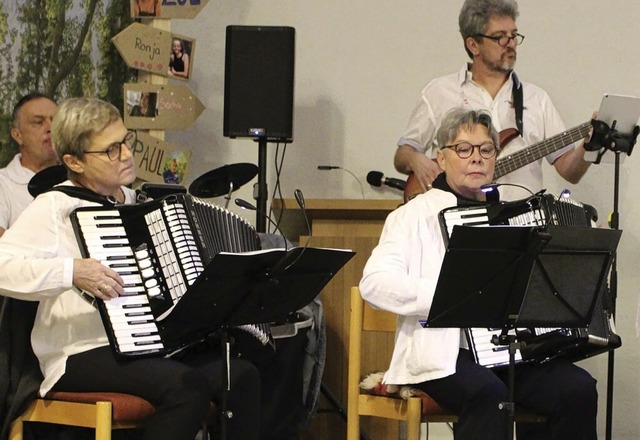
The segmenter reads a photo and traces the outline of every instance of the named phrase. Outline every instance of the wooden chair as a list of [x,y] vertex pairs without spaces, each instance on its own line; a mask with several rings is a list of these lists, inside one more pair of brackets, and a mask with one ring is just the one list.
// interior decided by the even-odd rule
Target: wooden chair
[[[153,405],[144,399],[133,395],[117,393],[93,392],[74,393],[70,392],[51,392],[44,398],[36,398],[19,417],[12,422],[9,440],[23,440],[23,422],[39,422],[95,429],[95,440],[111,440],[112,429],[130,429],[143,428],[146,419],[156,411]],[[204,433],[203,438],[207,439],[206,422],[203,426]],[[213,403],[210,417],[215,410]]]
[[[415,397],[404,399],[397,397],[380,396],[361,393],[360,386],[362,333],[366,331],[389,332],[395,333],[396,327],[396,315],[389,312],[374,309],[364,302],[357,287],[351,287],[351,294],[348,379],[347,391],[348,395],[347,404],[347,440],[358,440],[360,436],[360,416],[366,416],[379,417],[406,422],[406,440],[419,440],[421,423],[425,423],[426,429],[426,438],[428,438],[428,423],[455,423],[459,420],[456,414],[443,408],[434,400],[427,396],[423,398]],[[519,422],[543,422],[547,420],[542,416],[518,410],[515,420]]]
[[430,423],[439,422],[454,423],[458,420],[457,415],[444,409],[434,401],[426,403],[424,414],[422,408],[422,399],[418,397],[412,397],[405,399],[395,397],[381,396],[361,393],[359,386],[361,379],[361,361],[362,331],[389,332],[396,333],[396,315],[389,312],[374,309],[364,302],[357,287],[351,287],[351,293],[348,378],[347,393],[347,440],[358,440],[360,436],[360,416],[366,416],[379,417],[406,422],[406,440],[420,440],[420,426],[422,422]]

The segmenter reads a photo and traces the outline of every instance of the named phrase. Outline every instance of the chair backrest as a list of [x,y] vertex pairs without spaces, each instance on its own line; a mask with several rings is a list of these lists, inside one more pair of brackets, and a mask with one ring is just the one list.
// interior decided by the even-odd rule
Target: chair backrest
[[[361,299],[359,288],[355,287],[352,289],[363,304],[363,310],[362,331],[373,331],[390,332],[395,333],[397,320],[397,315],[387,311],[376,309]],[[352,302],[354,299],[354,293],[352,293]]]
[[370,331],[395,333],[396,325],[396,315],[389,312],[374,309],[363,300],[358,287],[353,285],[350,294],[350,321],[349,350],[348,359],[349,365],[348,386],[349,398],[356,396],[359,392],[359,386],[361,370],[362,356],[362,341],[363,331]]
[[[387,398],[380,396],[361,396],[359,387],[362,361],[362,348],[363,332],[382,332],[395,334],[396,324],[396,315],[389,312],[374,309],[363,301],[358,287],[352,287],[350,294],[350,318],[348,380],[347,388],[348,392],[347,407],[347,440],[355,440],[360,438],[360,415],[373,415],[398,420],[407,420],[412,419],[411,433],[407,438],[417,439],[419,435],[420,399],[409,399],[413,402],[409,406],[407,401]],[[361,400],[366,398],[366,403]]]

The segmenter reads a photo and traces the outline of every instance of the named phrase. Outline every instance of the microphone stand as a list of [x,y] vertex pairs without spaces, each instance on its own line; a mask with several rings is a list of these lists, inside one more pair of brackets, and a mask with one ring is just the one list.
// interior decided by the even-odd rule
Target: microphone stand
[[[612,440],[613,393],[614,375],[614,356],[615,350],[608,351],[607,378],[606,413],[605,439]],[[615,152],[614,171],[614,193],[613,210],[611,216],[611,222],[610,227],[615,230],[619,229],[619,190],[620,168],[620,152]],[[615,318],[617,295],[617,254],[613,260],[611,269],[610,278],[611,315]]]
[[[593,130],[590,142],[585,143],[585,150],[599,150],[596,164],[600,163],[602,157],[608,149],[615,154],[614,167],[614,176],[613,211],[611,215],[610,227],[615,230],[619,229],[619,206],[621,154],[625,153],[630,156],[640,131],[640,126],[636,126],[630,134],[622,134],[616,130],[617,121],[613,121],[610,128],[604,121],[592,120]],[[614,352],[612,349],[608,354],[607,380],[606,415],[606,425],[605,430],[606,440],[612,440],[613,391],[615,359]],[[617,274],[617,255],[614,255],[610,275],[610,299],[611,317],[615,319],[618,283]]]
[[227,194],[225,196],[225,204],[224,208],[227,209],[231,199],[231,196],[234,190],[235,190],[234,185],[234,184],[231,180],[229,183],[229,190]]

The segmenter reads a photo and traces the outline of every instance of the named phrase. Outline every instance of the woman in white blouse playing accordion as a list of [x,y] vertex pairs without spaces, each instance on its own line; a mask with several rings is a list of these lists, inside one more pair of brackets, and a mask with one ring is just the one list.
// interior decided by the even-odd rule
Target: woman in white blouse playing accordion
[[[506,438],[508,430],[506,411],[499,410],[499,404],[508,400],[506,373],[488,369],[475,363],[468,349],[461,328],[423,328],[420,322],[428,316],[446,249],[437,215],[446,207],[487,204],[481,186],[492,182],[499,140],[488,113],[457,108],[446,115],[437,134],[438,145],[444,146],[436,153],[438,162],[443,171],[433,183],[433,189],[416,197],[389,215],[379,242],[366,265],[360,287],[363,298],[374,306],[399,314],[395,345],[390,367],[383,378],[386,384],[411,385],[424,391],[445,407],[459,414],[459,422],[454,427],[455,440],[493,440]],[[565,360],[559,359],[540,365],[522,365],[516,367],[515,402],[525,408],[547,417],[547,423],[529,423],[516,427],[518,440],[555,440],[570,439],[596,440],[597,384],[587,372]],[[459,277],[465,277],[465,267],[459,267]],[[477,261],[477,265],[490,265],[492,261]]]
[[[46,192],[37,197],[0,240],[0,294],[18,299],[40,301],[30,339],[44,378],[40,388],[41,396],[52,390],[80,392],[119,392],[137,395],[151,402],[157,409],[145,428],[144,439],[177,439],[192,440],[196,435],[212,401],[218,402],[223,394],[222,373],[223,363],[218,349],[202,349],[176,360],[167,358],[120,360],[115,358],[108,341],[98,310],[81,296],[81,292],[107,301],[124,293],[124,281],[114,270],[93,259],[83,259],[69,216],[76,208],[107,203],[135,203],[135,192],[126,187],[135,180],[135,167],[132,152],[134,133],[127,130],[117,109],[109,103],[97,99],[75,98],[63,101],[54,117],[52,128],[52,141],[58,157],[67,169],[68,180],[61,185],[78,189],[90,197],[78,198],[57,190]],[[231,359],[231,390],[227,397],[227,408],[235,415],[226,421],[229,438],[258,439],[260,381],[257,369],[248,361]]]

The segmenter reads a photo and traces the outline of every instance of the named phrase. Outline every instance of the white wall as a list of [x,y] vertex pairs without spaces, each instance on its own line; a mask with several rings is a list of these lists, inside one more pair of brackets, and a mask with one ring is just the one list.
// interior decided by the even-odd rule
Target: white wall
[[[294,26],[297,31],[294,142],[288,147],[281,180],[284,197],[292,197],[293,189],[300,188],[307,198],[359,198],[361,190],[355,178],[343,171],[317,171],[317,164],[339,165],[359,176],[368,198],[401,198],[391,189],[372,189],[364,179],[369,170],[378,170],[395,177],[392,162],[395,145],[422,86],[433,77],[455,71],[467,60],[457,28],[457,17],[462,0],[387,1],[373,0],[278,1],[274,0],[211,1],[193,21],[174,20],[171,31],[197,39],[194,73],[189,85],[207,108],[195,124],[185,131],[166,134],[170,142],[192,148],[194,157],[187,183],[207,171],[229,163],[258,161],[258,145],[248,139],[229,139],[222,137],[225,29],[229,24]],[[519,50],[518,73],[523,78],[548,90],[569,128],[588,120],[605,92],[640,96],[636,77],[640,66],[640,25],[640,3],[636,0],[603,1],[599,0],[521,0],[518,27],[527,38]],[[623,236],[619,251],[618,330],[624,346],[615,353],[614,436],[615,440],[634,440],[640,437],[640,374],[640,347],[635,331],[639,278],[636,266],[640,248],[639,201],[638,153],[627,158],[621,166],[619,206]],[[610,164],[594,165],[579,186],[567,185],[550,170],[545,170],[547,189],[555,195],[568,186],[576,199],[594,205],[604,220],[613,209],[614,166]],[[581,363],[599,380],[601,399],[599,427],[603,439],[608,357],[602,356]],[[274,189],[274,172],[272,160],[276,145],[269,144],[268,189]],[[251,184],[244,186],[234,196],[252,200]]]

